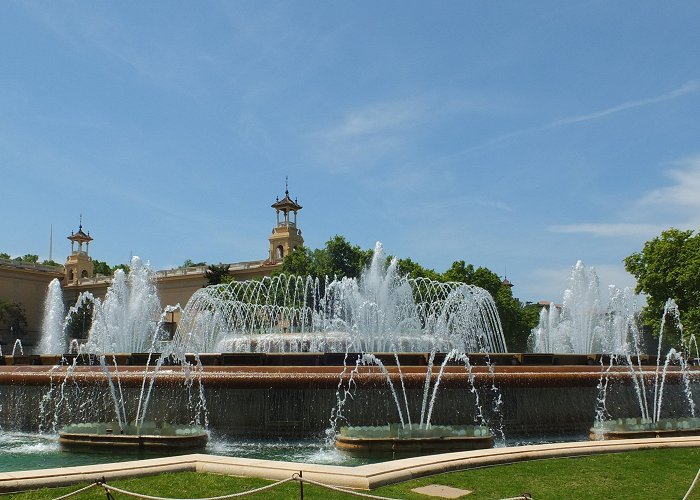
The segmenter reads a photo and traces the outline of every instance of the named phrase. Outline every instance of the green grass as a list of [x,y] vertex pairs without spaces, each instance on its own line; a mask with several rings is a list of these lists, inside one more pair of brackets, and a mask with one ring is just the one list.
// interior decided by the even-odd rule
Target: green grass
[[[700,449],[666,449],[570,458],[541,460],[470,470],[423,478],[374,490],[379,495],[426,500],[426,496],[413,493],[409,489],[429,484],[440,484],[474,491],[467,499],[495,499],[515,496],[527,492],[536,500],[553,499],[682,499],[700,467]],[[691,499],[700,500],[700,486],[696,486]]]
[[[530,493],[534,499],[682,499],[700,466],[700,449],[667,449],[571,458],[542,460],[462,471],[422,478],[372,490],[373,494],[395,498],[428,500],[429,497],[412,492],[411,488],[431,484],[445,485],[474,491],[467,499],[497,499]],[[192,473],[177,473],[127,480],[109,482],[119,488],[152,495],[185,498],[209,497],[252,489],[271,483],[267,480]],[[51,499],[78,489],[77,485],[72,487],[48,489],[9,495],[2,497],[25,500],[38,500]],[[273,490],[245,497],[251,499],[299,499],[299,484],[288,483]],[[304,498],[324,500],[358,498],[350,495],[341,494],[310,485],[304,485]],[[78,500],[105,498],[104,491],[96,488],[70,498]],[[700,500],[700,485],[690,498]],[[128,498],[115,493],[115,499]]]

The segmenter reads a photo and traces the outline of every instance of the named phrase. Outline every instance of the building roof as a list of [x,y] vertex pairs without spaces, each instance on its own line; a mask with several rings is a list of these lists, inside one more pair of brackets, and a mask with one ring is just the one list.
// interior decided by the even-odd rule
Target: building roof
[[285,197],[281,200],[277,199],[275,203],[271,205],[271,207],[280,210],[286,210],[297,211],[302,209],[302,206],[297,203],[296,199],[292,200],[289,196],[288,189],[285,192]]
[[82,225],[82,223],[79,227],[79,231],[76,233],[71,232],[71,235],[66,238],[72,241],[83,242],[88,242],[93,240],[93,238],[89,235],[89,231],[87,234],[83,232]]

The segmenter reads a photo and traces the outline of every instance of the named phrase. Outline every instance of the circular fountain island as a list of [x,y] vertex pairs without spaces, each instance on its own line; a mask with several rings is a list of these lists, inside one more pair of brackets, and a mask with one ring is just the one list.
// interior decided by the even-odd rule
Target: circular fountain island
[[59,433],[59,443],[64,447],[70,449],[83,449],[91,447],[100,447],[114,449],[183,450],[201,449],[205,447],[208,441],[208,434],[202,427],[187,425],[170,424],[158,425],[153,422],[144,422],[141,426],[129,425],[121,425],[117,422],[109,423],[80,423],[68,425],[62,428]]
[[630,418],[620,418],[613,420],[599,421],[590,429],[589,436],[591,440],[616,439],[630,439],[672,437],[695,436],[700,435],[700,418],[664,418],[656,421],[646,418],[634,417]]
[[435,425],[428,428],[405,428],[396,423],[386,426],[369,426],[341,427],[335,441],[335,446],[339,449],[359,456],[387,456],[398,457],[471,450],[489,448],[493,446],[494,440],[491,430],[486,426],[460,425]]

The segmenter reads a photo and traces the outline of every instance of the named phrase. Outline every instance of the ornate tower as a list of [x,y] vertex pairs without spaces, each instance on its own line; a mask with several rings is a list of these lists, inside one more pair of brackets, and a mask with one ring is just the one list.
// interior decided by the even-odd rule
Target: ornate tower
[[[90,235],[83,232],[82,223],[82,215],[81,217],[78,233],[72,233],[68,238],[71,242],[71,254],[68,258],[64,266],[65,270],[65,280],[66,284],[77,284],[80,278],[93,277],[93,263],[91,258],[88,253],[89,244],[93,239]],[[85,244],[85,248],[83,250],[83,244]]]
[[[301,231],[297,227],[297,212],[303,208],[294,200],[290,199],[288,188],[288,182],[286,182],[285,197],[281,200],[277,199],[275,203],[270,206],[276,210],[277,224],[273,229],[269,239],[269,262],[273,264],[277,264],[281,263],[285,256],[296,248],[303,245],[304,240],[301,235]],[[293,213],[293,219],[289,216]]]

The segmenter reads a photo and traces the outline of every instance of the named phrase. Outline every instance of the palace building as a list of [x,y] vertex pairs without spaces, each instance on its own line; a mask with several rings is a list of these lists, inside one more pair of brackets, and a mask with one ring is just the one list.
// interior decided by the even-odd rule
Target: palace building
[[[71,253],[62,267],[47,266],[0,259],[0,300],[19,303],[23,306],[28,321],[22,335],[16,334],[9,325],[0,323],[0,345],[3,350],[10,349],[18,337],[24,346],[35,346],[40,339],[45,300],[49,283],[54,279],[59,279],[62,285],[64,300],[67,306],[73,305],[81,293],[90,292],[96,297],[103,299],[114,277],[94,274],[93,262],[88,248],[93,239],[83,228],[82,216],[78,230],[66,238],[71,242]],[[228,275],[237,280],[246,280],[270,275],[280,267],[285,256],[304,243],[301,231],[297,225],[297,214],[302,208],[296,199],[292,200],[287,185],[284,198],[276,200],[271,206],[276,212],[276,223],[269,237],[269,250],[267,258],[254,261],[228,263]],[[180,304],[183,308],[194,292],[207,284],[207,265],[155,271],[156,281],[162,306]],[[174,331],[179,318],[179,312],[170,313],[167,327]]]

